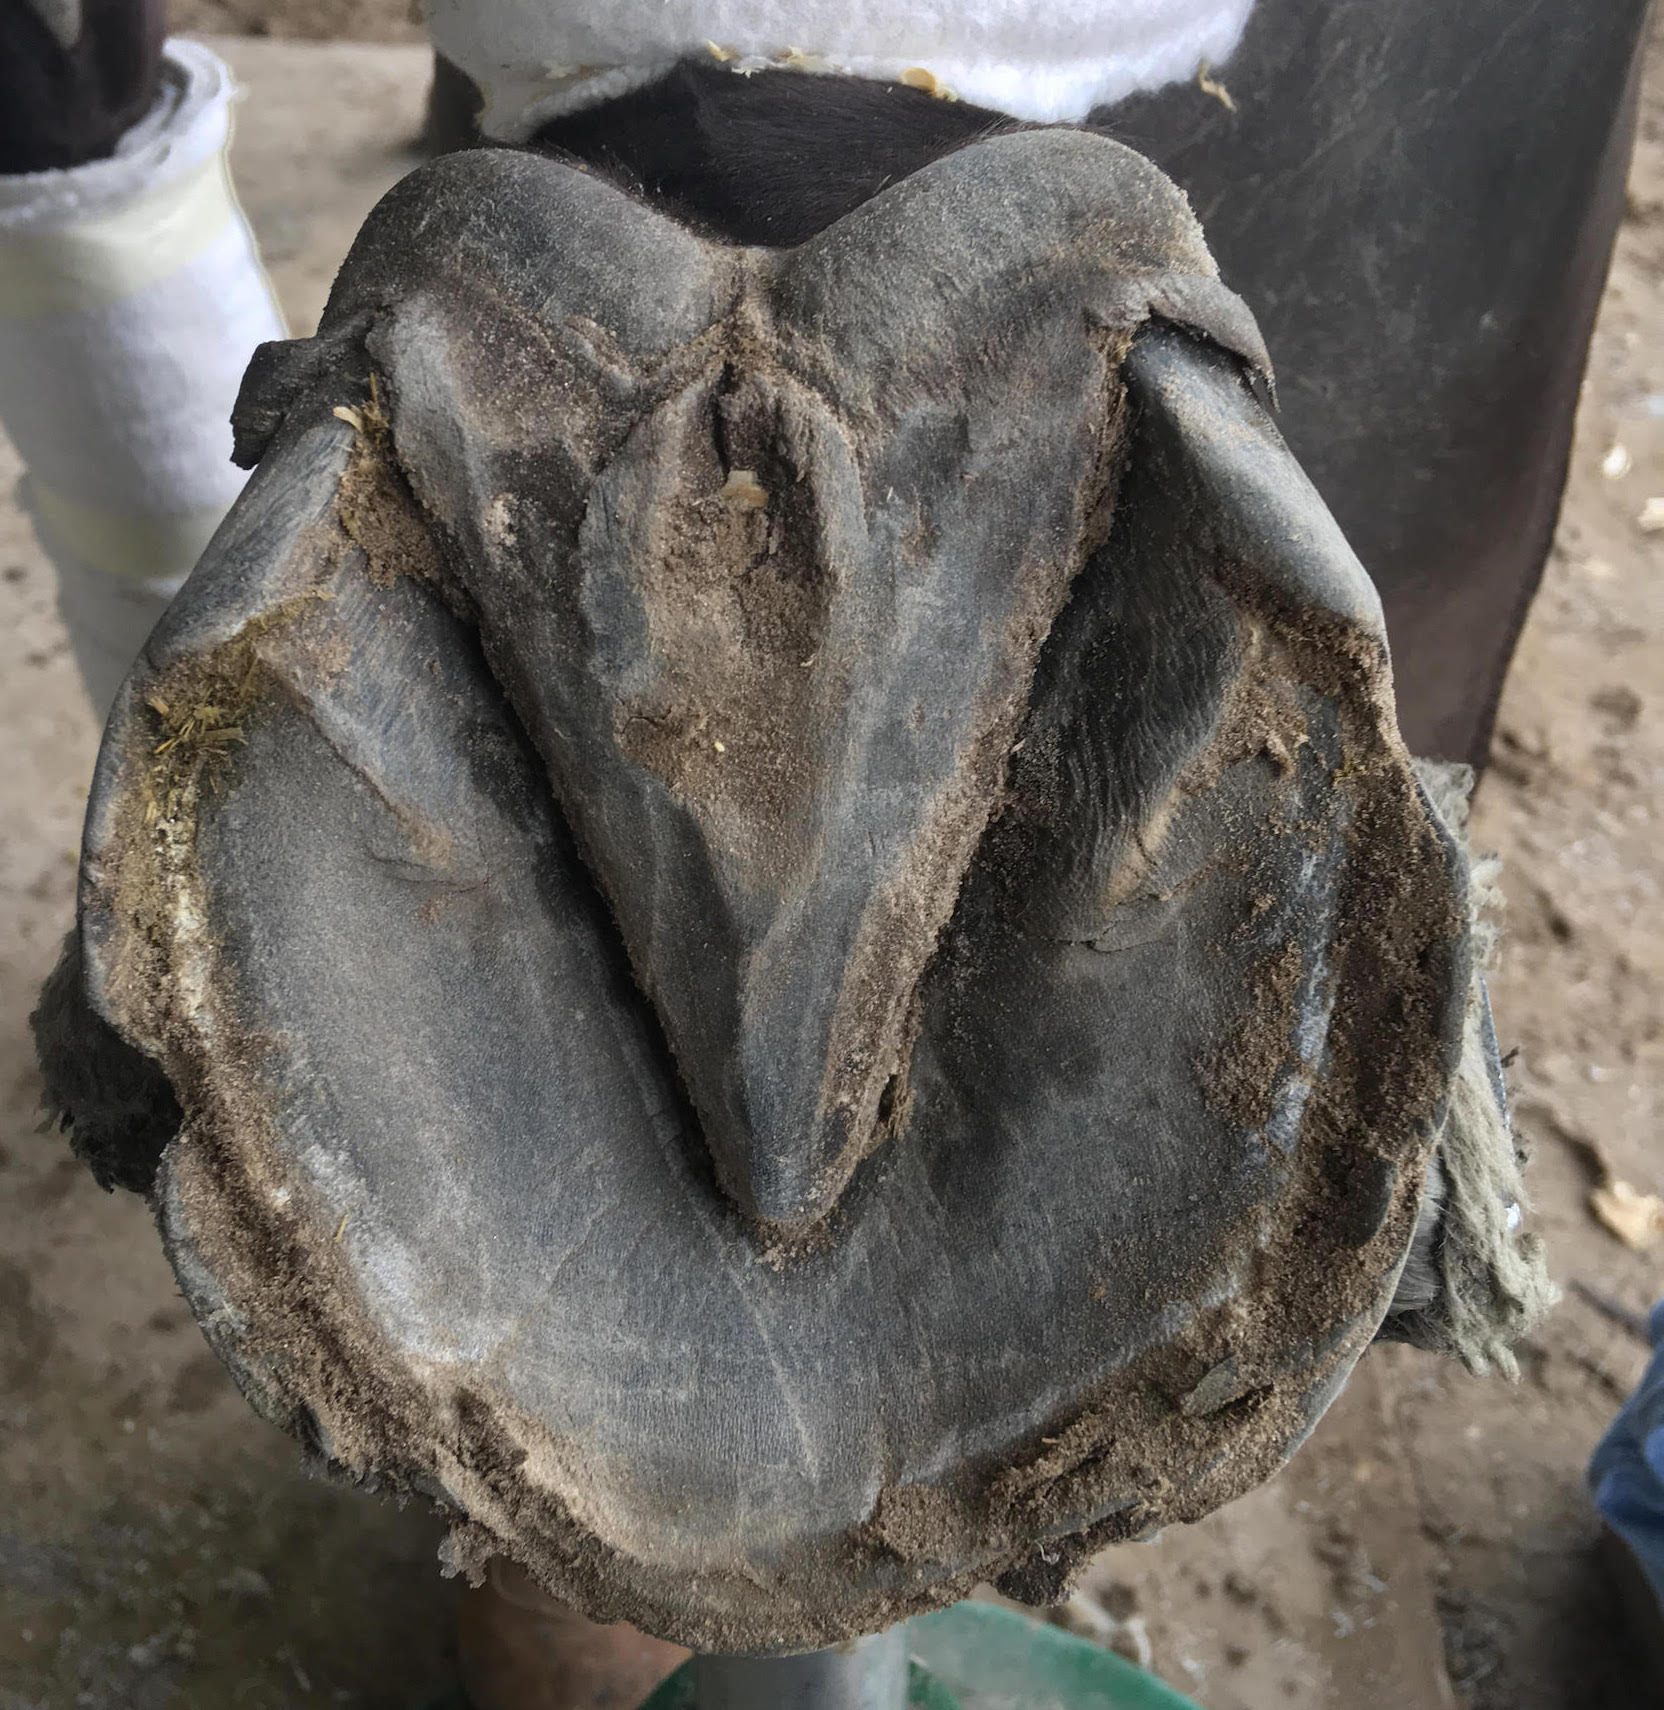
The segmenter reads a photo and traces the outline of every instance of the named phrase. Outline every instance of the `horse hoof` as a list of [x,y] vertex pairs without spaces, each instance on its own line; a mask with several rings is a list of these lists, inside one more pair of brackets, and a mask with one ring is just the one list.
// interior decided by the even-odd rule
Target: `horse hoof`
[[199,1321],[253,1402],[352,1477],[429,1495],[454,1514],[453,1566],[509,1555],[577,1609],[710,1651],[819,1646],[955,1600],[980,1578],[1049,1604],[1093,1547],[1204,1513],[1273,1473],[1336,1393],[1392,1298],[1460,1049],[1471,962],[1463,858],[1417,786],[1396,730],[1380,610],[1367,578],[1268,421],[1254,322],[1220,283],[1183,199],[1145,160],[1100,136],[1049,130],[994,138],[940,160],[790,252],[711,244],[590,176],[534,155],[478,151],[430,164],[389,195],[358,239],[317,340],[266,349],[244,391],[238,434],[260,469],[131,679],[107,735],[88,827],[81,926],[86,1002],[184,1115],[153,1185],[168,1250]]

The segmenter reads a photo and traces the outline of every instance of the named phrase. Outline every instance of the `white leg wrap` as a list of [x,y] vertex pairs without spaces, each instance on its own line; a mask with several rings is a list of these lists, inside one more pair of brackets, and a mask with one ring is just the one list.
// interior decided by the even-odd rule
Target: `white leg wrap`
[[285,336],[281,317],[231,185],[227,161],[233,83],[228,68],[198,43],[168,44],[163,92],[151,113],[125,136],[113,157],[68,170],[0,178],[0,419],[26,465],[20,497],[59,573],[60,605],[90,695],[101,715],[155,621],[246,479],[230,462],[229,416],[244,368],[257,343]]
[[472,77],[484,95],[483,131],[494,138],[518,142],[550,118],[626,93],[665,74],[684,55],[708,55],[742,73],[768,66],[911,82],[1034,121],[1074,121],[1133,92],[1196,76],[1202,64],[1221,65],[1237,45],[1254,0],[593,0],[584,6],[552,0],[422,0],[434,45]]

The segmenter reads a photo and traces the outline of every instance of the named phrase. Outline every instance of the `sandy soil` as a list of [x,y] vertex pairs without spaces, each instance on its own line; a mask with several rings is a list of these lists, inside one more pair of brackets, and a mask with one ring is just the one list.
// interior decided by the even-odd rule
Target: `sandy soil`
[[415,43],[427,41],[420,21],[419,0],[168,0],[169,27],[179,33],[237,34],[293,40]]
[[[1374,1352],[1304,1452],[1279,1479],[1201,1525],[1105,1555],[1070,1618],[1137,1654],[1211,1710],[1634,1710],[1658,1700],[1614,1614],[1580,1477],[1588,1452],[1644,1362],[1641,1344],[1583,1290],[1640,1310],[1661,1290],[1661,1252],[1632,1253],[1590,1216],[1587,1194],[1603,1173],[1664,1193],[1656,1135],[1664,1038],[1664,931],[1659,922],[1658,784],[1664,780],[1664,533],[1645,534],[1636,519],[1664,479],[1664,55],[1656,55],[1626,221],[1591,361],[1563,526],[1510,683],[1476,837],[1505,856],[1511,915],[1494,994],[1523,1131],[1534,1146],[1533,1193],[1567,1300],[1526,1350],[1520,1385],[1473,1379],[1405,1349]],[[35,1133],[37,1092],[24,1019],[70,917],[78,817],[96,742],[56,620],[47,569],[16,509],[0,501],[0,973],[0,1710],[261,1710],[304,1705],[413,1706],[447,1680],[450,1588],[437,1575],[431,1519],[306,1477],[290,1444],[249,1414],[191,1327],[140,1204],[100,1194],[55,1137]],[[395,145],[418,129],[428,63],[419,49],[241,40],[223,44],[251,91],[237,128],[238,181],[296,331],[310,330],[338,259],[370,202],[412,163]],[[199,0],[188,21],[281,34],[405,32],[400,6],[293,8]],[[17,465],[0,441],[0,491],[9,492]]]

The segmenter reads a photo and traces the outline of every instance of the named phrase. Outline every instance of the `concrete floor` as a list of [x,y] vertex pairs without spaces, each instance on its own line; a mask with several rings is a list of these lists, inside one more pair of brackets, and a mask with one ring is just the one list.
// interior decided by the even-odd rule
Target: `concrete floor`
[[[192,1328],[140,1203],[99,1193],[56,1136],[34,1133],[38,1089],[24,1020],[71,916],[80,809],[96,743],[53,608],[49,572],[16,508],[0,501],[0,1057],[0,1710],[260,1710],[317,1705],[416,1707],[446,1683],[452,1588],[438,1576],[431,1519],[307,1477],[291,1444],[249,1414]],[[1632,1338],[1575,1295],[1527,1349],[1523,1384],[1480,1383],[1403,1349],[1376,1353],[1286,1473],[1209,1521],[1103,1557],[1091,1580],[1107,1631],[1212,1710],[1640,1710],[1650,1699],[1596,1569],[1580,1465],[1644,1357]],[[1590,1149],[1643,1191],[1664,1189],[1656,1143],[1664,1014],[1657,805],[1663,774],[1664,538],[1636,528],[1641,502],[1664,491],[1664,93],[1654,75],[1626,225],[1594,355],[1562,535],[1504,707],[1496,768],[1481,797],[1478,837],[1506,854],[1515,912],[1495,998],[1505,1045],[1518,1043],[1521,1125],[1538,1149],[1534,1192],[1558,1271],[1643,1308],[1664,1280],[1657,1253],[1631,1253],[1589,1219]],[[428,69],[422,48],[243,40],[221,43],[249,88],[235,142],[238,182],[296,334],[309,331],[361,215],[410,165]],[[1631,474],[1607,480],[1599,464],[1615,438],[1632,452]],[[0,442],[0,491],[9,493],[17,466]]]

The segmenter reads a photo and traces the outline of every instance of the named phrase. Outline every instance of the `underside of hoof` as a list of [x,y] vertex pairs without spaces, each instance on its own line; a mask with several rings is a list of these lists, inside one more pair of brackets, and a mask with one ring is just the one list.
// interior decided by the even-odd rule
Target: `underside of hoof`
[[1465,864],[1399,742],[1375,591],[1268,419],[1265,353],[1178,192],[1136,154],[1096,135],[1050,130],[995,138],[938,161],[792,251],[712,244],[588,175],[534,155],[476,151],[424,167],[371,216],[314,341],[264,348],[239,406],[240,445],[259,470],[123,691],[101,757],[84,858],[78,992],[159,1115],[102,1133],[90,1094],[70,1114],[115,1181],[149,1177],[160,1120],[183,1113],[152,1184],[168,1252],[205,1331],[254,1404],[352,1477],[428,1495],[454,1513],[457,1568],[505,1553],[577,1608],[710,1651],[816,1646],[952,1602],[982,1578],[1050,1603],[1091,1548],[1204,1513],[1273,1473],[1341,1386],[1393,1298],[1461,1051],[1472,969]]

